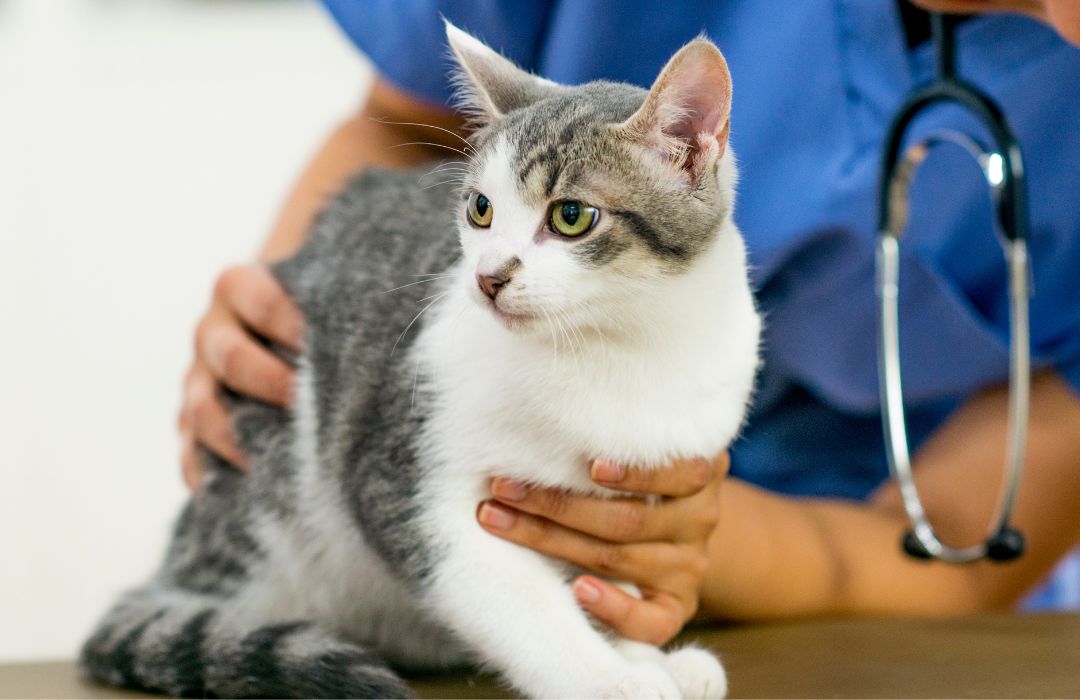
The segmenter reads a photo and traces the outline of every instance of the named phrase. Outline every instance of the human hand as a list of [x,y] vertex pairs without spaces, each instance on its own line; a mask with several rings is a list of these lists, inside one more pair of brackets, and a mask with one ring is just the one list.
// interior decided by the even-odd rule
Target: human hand
[[236,444],[230,418],[219,394],[223,386],[233,391],[271,404],[287,406],[292,400],[293,370],[258,342],[257,335],[297,351],[302,338],[302,317],[280,285],[263,265],[251,264],[228,268],[218,277],[209,309],[197,325],[195,336],[195,358],[184,382],[184,396],[178,423],[182,439],[182,468],[185,481],[190,489],[196,490],[203,476],[196,449],[198,443],[242,470],[247,468],[246,460]]
[[912,0],[913,3],[927,10],[953,13],[1012,12],[1021,13],[1038,18],[1049,24],[1067,40],[1080,47],[1080,3],[1075,0]]
[[[481,503],[477,516],[485,531],[597,573],[606,578],[635,583],[643,594],[640,601],[601,577],[581,575],[572,583],[575,596],[582,607],[625,637],[658,645],[669,642],[697,612],[700,588],[709,564],[707,543],[719,519],[719,488],[730,467],[726,452],[713,460],[700,459],[674,463],[670,468],[646,471],[622,468],[600,459],[591,464],[591,477],[596,484],[633,495],[613,498],[579,495],[556,489],[531,488],[502,476],[491,480],[492,499]],[[651,506],[640,494],[655,494],[664,498]]]

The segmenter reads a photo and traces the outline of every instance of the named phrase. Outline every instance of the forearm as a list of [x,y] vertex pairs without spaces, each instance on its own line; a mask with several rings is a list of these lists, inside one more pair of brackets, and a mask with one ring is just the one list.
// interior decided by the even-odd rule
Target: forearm
[[365,167],[372,165],[393,168],[414,167],[454,155],[452,148],[460,148],[461,141],[443,129],[456,133],[460,130],[460,122],[451,112],[421,103],[377,79],[370,95],[359,112],[335,129],[318,150],[301,175],[285,202],[276,222],[259,255],[260,260],[271,261],[286,257],[298,248],[316,214],[333,194],[340,190],[348,177]]
[[[1075,544],[1080,533],[1080,490],[1075,487],[1075,474],[1080,465],[1080,400],[1057,376],[1047,374],[1035,379],[1025,479],[1013,520],[1028,538],[1027,553],[1008,565],[986,562],[963,566],[913,560],[902,553],[898,543],[907,524],[894,483],[888,482],[866,502],[790,498],[731,479],[721,494],[721,520],[710,541],[711,565],[702,590],[702,609],[716,618],[756,619],[829,614],[944,615],[1009,606],[1035,583]],[[1007,410],[1007,393],[1000,387],[973,398],[953,415],[917,453],[914,466],[925,506],[940,535],[948,542],[967,545],[982,538],[995,509],[1000,483]]]
[[702,609],[711,616],[738,620],[787,618],[800,616],[862,614],[944,614],[962,612],[965,606],[981,607],[972,583],[974,568],[953,568],[911,560],[901,553],[899,541],[907,522],[902,516],[860,503],[821,499],[793,499],[733,480],[725,486],[721,507],[724,515],[711,541],[713,571],[707,576],[702,595]]

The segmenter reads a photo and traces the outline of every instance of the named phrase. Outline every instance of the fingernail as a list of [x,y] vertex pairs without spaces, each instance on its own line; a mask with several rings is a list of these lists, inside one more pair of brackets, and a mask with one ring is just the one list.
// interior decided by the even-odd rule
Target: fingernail
[[619,464],[606,460],[598,459],[593,462],[591,468],[591,478],[596,481],[607,482],[617,482],[622,480],[626,473],[625,467]]
[[491,489],[492,493],[497,497],[502,500],[514,502],[523,500],[528,492],[527,486],[517,481],[506,478],[497,478],[492,481]]
[[587,580],[579,579],[573,583],[573,590],[576,600],[582,604],[592,604],[598,602],[601,596],[600,590],[593,584]]
[[498,530],[507,530],[513,525],[516,519],[516,515],[510,510],[488,500],[482,504],[479,510],[478,517],[481,523]]

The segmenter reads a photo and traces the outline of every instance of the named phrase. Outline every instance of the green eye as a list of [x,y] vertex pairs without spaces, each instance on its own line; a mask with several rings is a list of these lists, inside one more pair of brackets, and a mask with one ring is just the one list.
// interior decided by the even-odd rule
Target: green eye
[[598,210],[577,201],[564,201],[555,203],[552,209],[550,219],[552,229],[561,235],[569,237],[579,236],[589,231],[594,225],[598,218]]
[[490,227],[493,215],[493,208],[489,199],[484,195],[478,192],[474,192],[469,198],[467,205],[467,214],[472,224],[478,227],[485,228]]

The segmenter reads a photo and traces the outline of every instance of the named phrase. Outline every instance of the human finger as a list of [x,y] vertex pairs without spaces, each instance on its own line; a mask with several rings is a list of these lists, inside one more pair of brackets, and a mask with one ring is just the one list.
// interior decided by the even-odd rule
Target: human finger
[[605,541],[565,527],[557,523],[515,510],[495,501],[485,501],[479,507],[477,517],[484,529],[497,536],[608,577],[653,585],[682,575],[683,562],[676,545],[667,542],[622,544]]
[[645,592],[640,600],[607,581],[591,576],[580,576],[572,584],[574,595],[579,604],[594,617],[609,626],[624,637],[659,646],[666,644],[674,638],[696,611],[673,595],[660,591]]
[[689,498],[677,498],[658,503],[651,503],[640,497],[625,497],[607,498],[595,495],[576,494],[565,490],[533,487],[505,477],[497,477],[491,480],[490,490],[496,500],[515,509],[555,522],[571,530],[578,531],[609,542],[681,541],[699,537],[701,529],[706,527],[710,533],[715,522],[708,523],[717,509]]
[[202,482],[203,476],[203,472],[200,461],[197,454],[193,437],[188,435],[182,437],[181,455],[182,477],[188,489],[193,492],[199,489]]
[[198,365],[192,370],[185,387],[185,406],[181,421],[181,430],[190,434],[194,442],[201,444],[227,462],[241,469],[248,469],[246,458],[238,446],[234,436],[231,416],[219,397],[216,383],[208,371]]
[[257,334],[294,350],[299,350],[303,332],[303,320],[301,314],[280,284],[263,265],[244,265],[227,268],[218,278],[214,290],[214,297],[234,311],[244,324]]
[[590,466],[590,477],[597,484],[611,489],[637,493],[676,497],[688,496],[699,492],[715,478],[725,476],[729,465],[729,455],[725,452],[713,459],[698,458],[678,461],[667,467],[652,469],[636,469],[608,459],[595,459]]
[[274,405],[286,406],[291,403],[294,372],[288,365],[254,340],[239,324],[230,323],[227,318],[212,315],[204,319],[197,334],[197,354],[213,375],[223,384],[237,393],[255,398]]

